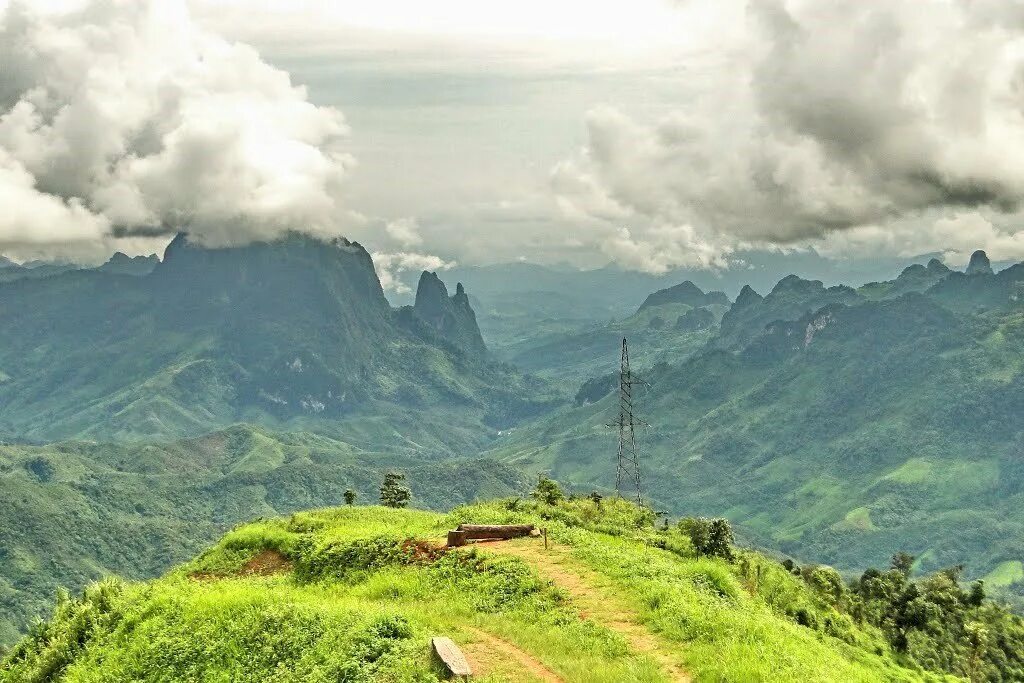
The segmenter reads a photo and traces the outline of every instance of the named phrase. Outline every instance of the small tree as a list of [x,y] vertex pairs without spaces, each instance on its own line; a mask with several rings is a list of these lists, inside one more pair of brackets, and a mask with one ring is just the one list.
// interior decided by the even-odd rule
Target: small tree
[[387,472],[384,477],[383,483],[380,487],[380,500],[382,505],[393,508],[403,508],[407,506],[411,496],[411,492],[409,488],[404,485],[405,479],[405,475],[397,472]]
[[729,521],[723,518],[716,518],[711,521],[710,530],[710,543],[707,554],[723,558],[731,562],[734,558],[732,550],[732,545],[734,541],[734,536]]
[[985,598],[984,581],[979,579],[973,582],[967,598],[967,604],[971,606],[977,607],[981,606]]
[[894,554],[891,559],[891,567],[901,573],[906,577],[910,576],[916,558],[912,554],[901,551]]
[[544,474],[538,475],[538,482],[531,496],[537,500],[547,505],[553,506],[565,498],[563,491],[557,482],[551,479]]
[[729,561],[734,559],[731,545],[734,539],[732,529],[727,519],[710,519],[702,518],[683,518],[678,524],[679,530],[688,536],[696,553],[701,556],[720,557]]
[[590,500],[594,502],[595,506],[600,507],[603,499],[602,495],[596,491],[592,491],[588,496]]
[[344,500],[346,505],[351,506],[353,505],[356,499],[357,495],[352,489],[346,489],[343,494]]

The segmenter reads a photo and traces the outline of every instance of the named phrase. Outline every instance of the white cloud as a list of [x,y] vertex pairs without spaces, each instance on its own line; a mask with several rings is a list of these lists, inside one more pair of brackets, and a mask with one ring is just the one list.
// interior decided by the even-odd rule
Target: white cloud
[[416,271],[428,271],[447,270],[457,265],[455,261],[446,261],[438,256],[408,252],[398,252],[392,253],[376,252],[371,254],[378,276],[384,289],[400,294],[409,293],[411,289],[398,279],[398,275],[403,272]]
[[608,257],[625,268],[656,274],[662,274],[679,267],[700,268],[726,268],[730,265],[726,257],[732,251],[731,247],[724,245],[716,247],[703,240],[691,225],[676,226],[659,226],[645,231],[642,237],[634,237],[629,228],[621,228],[601,242],[601,248]]
[[[751,3],[744,35],[717,48],[717,77],[704,79],[692,100],[655,120],[626,114],[619,108],[598,107],[587,116],[587,144],[575,158],[555,167],[552,186],[565,210],[631,226],[631,239],[613,242],[623,263],[638,259],[630,244],[664,244],[665,225],[689,226],[677,236],[679,255],[699,261],[709,249],[723,253],[742,244],[792,244],[852,230],[850,236],[833,238],[831,245],[896,241],[962,255],[970,240],[1012,253],[1019,240],[1006,224],[1024,198],[1024,97],[1020,86],[1024,67],[1024,25],[1020,12],[1002,3],[961,0],[900,0],[893,2],[758,0]],[[992,215],[985,224],[963,218],[975,209]],[[671,261],[664,246],[650,253]]]
[[18,1],[8,6],[0,19],[0,60],[5,70],[0,96],[0,193],[20,195],[19,210],[0,215],[0,250],[27,243],[65,248],[69,242],[96,243],[123,236],[167,234],[184,230],[201,243],[220,246],[270,238],[291,230],[324,235],[334,234],[343,211],[339,203],[340,190],[352,160],[345,150],[346,125],[340,111],[311,104],[303,88],[292,86],[288,74],[264,63],[253,48],[228,42],[195,26],[182,1],[93,0],[74,12],[43,14]]
[[[940,252],[944,261],[951,266],[961,266],[967,264],[974,250],[983,249],[993,261],[1024,261],[1024,232],[1010,227],[1001,227],[988,216],[979,211],[956,211],[925,221],[919,220],[894,223],[883,227],[876,225],[859,226],[843,231],[833,232],[814,244],[815,250],[828,257],[856,257],[865,258],[898,256],[909,257],[931,252]],[[1019,225],[1019,220],[1011,220],[1013,224]]]
[[418,221],[414,218],[407,217],[394,220],[385,225],[385,232],[403,247],[410,247],[422,244],[423,240],[422,236],[420,235]]

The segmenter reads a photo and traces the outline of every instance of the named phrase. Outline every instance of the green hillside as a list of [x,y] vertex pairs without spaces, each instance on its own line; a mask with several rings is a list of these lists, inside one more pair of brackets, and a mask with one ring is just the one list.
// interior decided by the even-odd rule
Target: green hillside
[[152,577],[187,559],[234,524],[261,516],[271,517],[301,509],[341,503],[344,490],[352,488],[363,502],[374,501],[384,472],[393,467],[407,473],[419,506],[442,509],[479,498],[510,494],[526,487],[521,475],[510,467],[485,460],[449,459],[441,462],[364,450],[348,443],[306,433],[273,434],[247,426],[238,426],[198,438],[145,445],[67,442],[44,446],[0,446],[0,634],[0,644],[12,642],[32,617],[49,611],[58,585],[76,590],[110,572],[137,579]]
[[[914,268],[895,282],[872,284],[860,292],[786,277],[764,298],[746,289],[722,321],[721,333],[690,360],[642,371],[651,386],[637,397],[638,412],[654,426],[641,432],[645,486],[660,506],[679,514],[710,513],[729,517],[754,539],[800,558],[815,558],[851,571],[882,562],[899,549],[915,554],[921,571],[963,564],[971,578],[993,574],[1010,592],[1024,593],[1024,582],[1009,568],[1024,560],[1024,459],[1019,415],[1024,414],[1024,376],[1021,372],[1024,314],[1018,294],[1024,281],[1024,267],[1016,266],[997,274],[945,273],[921,294],[906,279],[919,283],[923,274]],[[493,454],[523,468],[546,470],[586,487],[614,482],[615,435],[605,426],[617,408],[612,375],[604,381],[585,384],[590,402],[560,411],[506,437]],[[606,351],[606,373],[616,368],[617,355],[613,346]]]
[[[959,680],[950,674],[1008,680],[1024,674],[1020,655],[1024,632],[1019,621],[959,590],[944,574],[910,585],[898,570],[870,574],[850,589],[834,582],[826,568],[806,568],[803,579],[774,561],[749,551],[734,551],[731,559],[697,555],[688,536],[677,529],[656,531],[651,514],[625,503],[579,500],[550,505],[512,499],[458,508],[447,515],[370,507],[320,510],[234,528],[214,547],[159,580],[139,584],[110,579],[89,587],[80,598],[62,597],[51,620],[37,626],[0,662],[0,676],[9,681],[205,680],[258,681],[432,681],[440,678],[428,646],[430,636],[446,635],[461,645],[482,681],[724,681],[729,680],[882,681]],[[550,548],[537,538],[445,551],[440,545],[445,529],[464,522],[533,522],[549,529]],[[887,585],[914,608],[899,607],[880,591]]]

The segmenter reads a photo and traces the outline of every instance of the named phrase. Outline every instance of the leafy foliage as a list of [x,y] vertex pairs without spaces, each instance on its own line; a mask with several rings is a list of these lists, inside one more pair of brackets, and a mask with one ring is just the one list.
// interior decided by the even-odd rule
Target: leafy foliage
[[718,557],[728,561],[733,561],[732,545],[734,541],[734,536],[728,520],[720,518],[709,519],[698,517],[700,518],[686,518],[679,521],[678,528],[689,538],[691,545],[697,554],[701,556]]
[[533,498],[547,505],[551,506],[555,505],[565,497],[563,492],[558,483],[541,473],[538,478],[537,484],[531,494]]
[[381,504],[387,507],[396,508],[403,508],[407,506],[411,497],[411,492],[409,488],[403,485],[405,479],[405,475],[397,472],[386,472],[380,490],[380,496]]

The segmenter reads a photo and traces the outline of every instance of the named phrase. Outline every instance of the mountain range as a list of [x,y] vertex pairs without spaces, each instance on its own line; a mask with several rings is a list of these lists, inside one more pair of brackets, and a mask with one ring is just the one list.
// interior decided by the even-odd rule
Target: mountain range
[[[786,276],[764,297],[745,287],[703,345],[682,362],[651,364],[638,370],[650,386],[633,399],[636,411],[653,426],[642,432],[643,473],[649,495],[671,513],[723,515],[738,523],[753,542],[850,569],[881,562],[899,550],[913,553],[921,570],[964,564],[970,577],[987,577],[992,587],[1024,588],[1024,432],[1018,424],[1024,405],[1021,344],[1024,339],[1024,264],[993,273],[984,254],[977,254],[967,273],[950,271],[938,263],[907,268],[897,279],[851,288]],[[617,409],[615,374],[585,382],[577,403],[509,436],[492,454],[520,467],[549,470],[553,476],[586,487],[614,480],[613,436],[605,426]]]
[[996,271],[981,252],[959,273],[934,260],[905,266],[898,277],[849,286],[787,275],[761,295],[752,286],[707,292],[691,280],[649,290],[613,321],[581,317],[544,325],[531,282],[506,291],[507,302],[522,294],[520,324],[495,352],[474,290],[460,282],[452,293],[436,273],[420,273],[414,300],[397,308],[388,302],[367,251],[358,243],[293,236],[274,242],[215,250],[176,237],[161,260],[116,257],[99,269],[76,268],[0,283],[0,436],[0,483],[13,494],[0,501],[4,538],[0,569],[0,640],[12,638],[58,584],[78,586],[111,570],[143,578],[187,557],[225,527],[247,518],[337,502],[346,487],[373,499],[375,483],[389,467],[409,471],[420,503],[441,509],[476,496],[522,493],[530,476],[545,470],[577,492],[607,491],[614,480],[615,435],[605,426],[616,414],[618,346],[628,337],[635,369],[650,386],[636,396],[637,411],[652,425],[641,442],[644,493],[659,511],[729,517],[748,542],[853,572],[907,550],[921,572],[958,564],[1010,600],[1024,593],[1024,432],[1016,426],[1024,394],[1024,264]]
[[365,446],[387,444],[398,451],[440,455],[486,443],[494,432],[540,410],[555,397],[543,383],[525,381],[519,373],[490,359],[462,286],[451,297],[436,275],[423,274],[414,305],[393,309],[386,299],[368,253],[358,244],[343,240],[327,243],[295,235],[276,243],[206,250],[181,236],[170,243],[160,264],[143,273],[126,258],[111,261],[106,268],[70,271],[43,278],[21,279],[0,285],[0,406],[0,433],[12,440],[39,442],[70,438],[160,439],[193,436],[245,420],[284,429],[316,428]]

